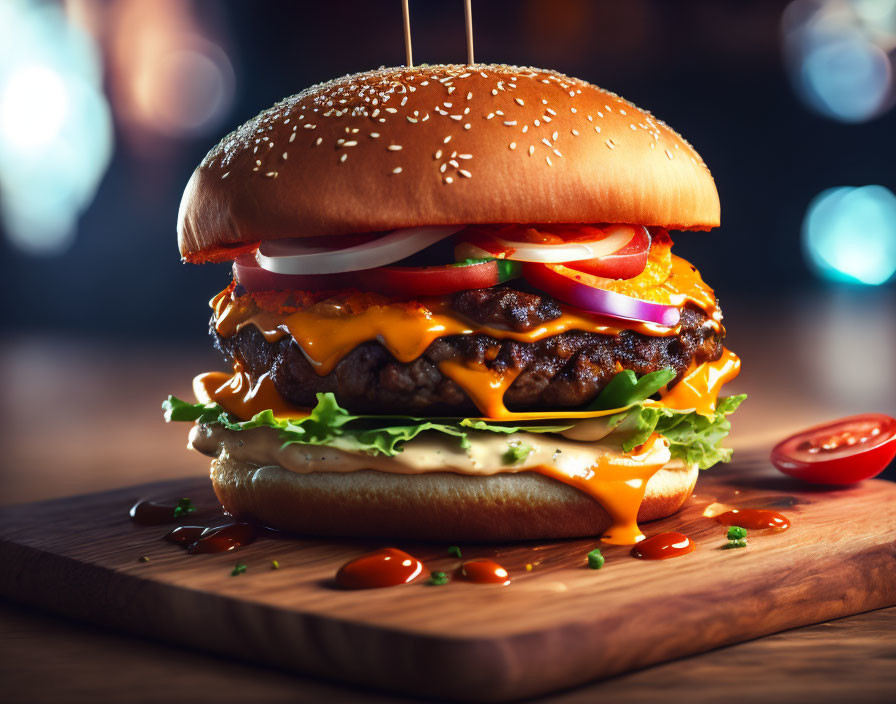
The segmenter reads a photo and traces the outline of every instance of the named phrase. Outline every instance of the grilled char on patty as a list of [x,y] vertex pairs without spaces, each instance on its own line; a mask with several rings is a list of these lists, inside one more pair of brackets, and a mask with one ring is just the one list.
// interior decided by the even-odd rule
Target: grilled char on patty
[[[655,337],[624,330],[617,336],[570,330],[532,343],[498,339],[482,334],[448,336],[435,339],[419,358],[409,363],[398,362],[377,340],[362,343],[344,357],[330,374],[319,376],[292,337],[288,336],[270,344],[254,326],[247,326],[231,338],[223,338],[211,327],[215,345],[229,361],[239,360],[253,382],[268,371],[276,388],[283,397],[297,406],[314,406],[317,392],[333,392],[342,406],[357,413],[440,415],[475,415],[478,411],[460,387],[441,373],[437,364],[448,359],[484,362],[491,368],[521,372],[503,398],[510,410],[554,410],[581,407],[595,398],[620,367],[644,374],[671,366],[677,373],[676,383],[690,364],[719,359],[722,341],[702,310],[689,306],[682,311],[681,330],[678,336]],[[452,297],[453,308],[474,322],[523,332],[561,316],[561,309],[551,297],[504,287],[464,291]]]

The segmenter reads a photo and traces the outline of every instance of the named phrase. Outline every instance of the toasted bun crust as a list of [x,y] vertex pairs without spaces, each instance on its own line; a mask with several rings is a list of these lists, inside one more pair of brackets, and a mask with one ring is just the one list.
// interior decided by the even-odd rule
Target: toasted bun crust
[[190,179],[182,199],[178,227],[180,252],[187,261],[221,260],[261,240],[387,230],[425,225],[575,222],[632,223],[678,229],[708,229],[719,225],[719,199],[712,176],[695,150],[665,124],[621,98],[588,83],[552,71],[496,65],[438,65],[411,68],[386,68],[345,77],[312,87],[275,105],[233,132],[212,149]]
[[[225,509],[237,518],[255,520],[272,528],[308,535],[362,538],[366,537],[473,542],[565,538],[601,535],[610,525],[610,517],[598,503],[575,488],[533,472],[510,473],[481,477],[446,472],[408,475],[377,471],[294,473],[277,466],[260,467],[238,460],[224,452],[210,465],[214,490]],[[675,460],[659,471],[648,483],[645,497],[638,514],[639,522],[661,519],[675,513],[692,493],[699,471]]]

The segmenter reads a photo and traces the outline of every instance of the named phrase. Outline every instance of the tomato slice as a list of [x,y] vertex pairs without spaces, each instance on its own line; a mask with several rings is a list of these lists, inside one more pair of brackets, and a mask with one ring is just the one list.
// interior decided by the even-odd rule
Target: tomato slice
[[458,291],[490,287],[518,276],[520,267],[514,262],[492,260],[424,267],[382,267],[365,270],[333,274],[306,275],[279,274],[260,268],[252,255],[236,258],[233,265],[234,279],[250,291],[276,291],[288,290],[321,291],[349,289],[380,293],[385,295],[410,297],[447,295]]
[[774,447],[771,454],[771,462],[783,473],[814,483],[836,485],[850,484],[879,475],[896,456],[896,419],[882,414],[865,414],[845,418],[825,424],[813,427],[789,437]]
[[646,228],[636,228],[636,234],[626,246],[614,253],[588,260],[584,260],[566,263],[569,268],[604,278],[613,279],[629,279],[639,275],[646,267],[651,244],[651,237]]

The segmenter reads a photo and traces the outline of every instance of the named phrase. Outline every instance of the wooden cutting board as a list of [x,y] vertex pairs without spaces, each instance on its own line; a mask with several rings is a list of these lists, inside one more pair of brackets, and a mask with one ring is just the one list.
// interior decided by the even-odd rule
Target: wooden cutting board
[[[199,508],[189,523],[208,523],[220,515],[207,479],[181,480],[0,509],[0,595],[98,623],[223,654],[382,689],[458,700],[501,701],[536,695],[797,626],[896,604],[896,484],[873,480],[856,487],[830,491],[813,490],[779,475],[764,462],[741,459],[701,475],[696,494],[675,517],[642,526],[648,536],[665,530],[681,530],[699,544],[695,553],[655,563],[633,559],[626,548],[605,546],[606,566],[597,571],[586,568],[585,554],[596,545],[595,539],[494,546],[461,545],[465,558],[493,557],[509,569],[513,582],[506,587],[455,582],[434,588],[421,580],[410,585],[367,591],[340,591],[331,584],[341,563],[381,544],[266,537],[233,553],[191,556],[162,538],[171,526],[141,527],[130,522],[127,511],[138,498],[192,497]],[[718,502],[740,507],[778,509],[792,520],[792,528],[782,533],[751,531],[747,549],[725,550],[725,528],[703,514],[709,505]],[[449,571],[460,565],[444,545],[399,544],[435,570]],[[237,560],[249,566],[244,575],[230,576]]]

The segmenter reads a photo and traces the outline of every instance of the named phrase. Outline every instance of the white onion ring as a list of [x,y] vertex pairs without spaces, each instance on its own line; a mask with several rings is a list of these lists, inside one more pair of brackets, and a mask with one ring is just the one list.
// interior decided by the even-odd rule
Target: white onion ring
[[[457,226],[441,227],[422,227],[395,230],[383,236],[356,246],[341,248],[327,248],[305,244],[301,238],[266,241],[262,242],[256,254],[256,260],[261,268],[274,273],[298,275],[340,273],[374,268],[388,265],[405,258],[463,229]],[[339,238],[333,237],[334,244],[338,244]]]
[[[624,225],[610,225],[602,228],[608,237],[590,242],[574,242],[541,244],[515,240],[508,240],[495,235],[489,235],[490,239],[507,251],[505,258],[516,261],[540,263],[563,263],[593,259],[613,254],[626,246],[634,238],[636,226]],[[485,252],[485,256],[496,256],[474,245],[470,245],[477,250]]]

